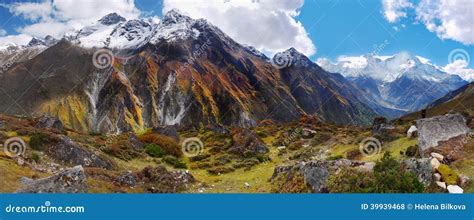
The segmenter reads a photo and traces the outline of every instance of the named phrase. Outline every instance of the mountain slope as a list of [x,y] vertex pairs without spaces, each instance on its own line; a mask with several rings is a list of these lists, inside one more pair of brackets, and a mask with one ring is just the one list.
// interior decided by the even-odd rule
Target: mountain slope
[[[108,15],[95,24],[74,33],[22,65],[11,69],[1,78],[0,85],[10,97],[0,98],[0,111],[12,114],[36,114],[49,113],[58,116],[67,126],[84,131],[110,132],[139,131],[155,126],[166,125],[198,126],[204,124],[222,124],[244,127],[255,126],[259,120],[269,119],[282,122],[295,120],[306,114],[315,114],[328,121],[340,124],[368,124],[375,114],[359,100],[354,88],[347,89],[348,82],[340,75],[327,72],[296,51],[290,50],[300,59],[309,61],[310,65],[302,66],[295,64],[279,70],[262,54],[237,43],[220,30],[203,19],[195,20],[170,10],[158,24],[145,19],[126,21],[117,15]],[[96,46],[111,46],[114,57],[109,59],[111,65],[104,69],[95,67],[92,59],[97,50]]]
[[[474,115],[474,83],[470,83],[454,91],[439,99],[427,106],[426,113],[427,117],[442,115],[451,112],[456,112],[463,113],[470,116]],[[402,119],[410,120],[417,119],[421,117],[421,112],[416,112],[402,117]]]

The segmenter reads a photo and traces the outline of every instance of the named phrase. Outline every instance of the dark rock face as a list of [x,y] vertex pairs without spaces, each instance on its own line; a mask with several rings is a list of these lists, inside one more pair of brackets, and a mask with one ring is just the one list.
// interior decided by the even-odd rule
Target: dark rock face
[[43,115],[37,120],[36,127],[40,128],[51,129],[55,129],[58,131],[62,132],[64,131],[64,127],[62,122],[56,117],[45,115]]
[[73,141],[69,137],[61,135],[54,139],[56,139],[54,143],[48,148],[46,154],[54,159],[60,163],[66,164],[77,165],[81,165],[87,167],[96,167],[108,169],[112,169],[113,165],[109,160],[92,152]]
[[243,157],[250,157],[255,156],[269,152],[269,151],[265,144],[260,139],[256,133],[248,129],[236,129],[232,131],[233,145],[229,150],[230,153],[236,154]]
[[78,166],[62,171],[52,176],[40,179],[34,180],[27,178],[22,178],[22,187],[16,192],[21,193],[87,193],[88,189],[86,177],[82,166]]
[[410,158],[410,159],[403,161],[403,168],[407,171],[413,172],[418,178],[420,182],[427,186],[431,184],[433,177],[433,169],[430,163],[431,159],[427,158],[418,159],[414,158]]
[[447,114],[447,115],[417,120],[417,125],[419,136],[419,148],[421,156],[427,156],[426,152],[431,148],[435,148],[438,147],[440,141],[447,141],[452,138],[460,136],[467,136],[472,131],[467,127],[465,118],[459,114]]
[[126,19],[116,13],[111,13],[103,17],[99,20],[100,23],[104,25],[110,25],[117,24],[117,23],[126,21]]
[[[270,181],[275,184],[282,184],[282,186],[294,183],[295,178],[299,177],[303,177],[304,181],[303,184],[307,184],[311,191],[315,193],[323,193],[328,192],[327,185],[327,180],[331,174],[344,167],[352,167],[366,171],[371,172],[373,168],[373,163],[357,162],[345,159],[333,161],[319,161],[299,162],[299,163],[287,166],[282,166],[276,167]],[[284,181],[278,183],[276,181]]]
[[160,126],[153,128],[153,131],[162,135],[170,137],[176,140],[179,140],[179,136],[178,132],[177,127],[176,125],[172,125],[168,126]]
[[147,187],[147,191],[151,193],[173,193],[181,191],[186,189],[188,185],[193,183],[196,181],[192,175],[184,171],[169,171],[163,166],[159,166],[154,168],[150,167],[145,168],[137,174],[138,179],[144,183]]

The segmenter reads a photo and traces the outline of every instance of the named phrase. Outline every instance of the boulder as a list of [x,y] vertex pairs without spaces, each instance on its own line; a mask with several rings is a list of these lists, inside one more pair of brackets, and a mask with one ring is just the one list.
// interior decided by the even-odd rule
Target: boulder
[[436,158],[439,162],[440,160],[440,162],[444,160],[444,156],[438,153],[434,152],[433,151],[430,155],[434,158]]
[[434,173],[433,176],[435,181],[441,181],[441,174],[437,173]]
[[470,133],[470,129],[467,127],[465,118],[459,114],[449,114],[442,116],[438,116],[430,118],[422,119],[416,121],[419,135],[419,151],[422,156],[427,156],[426,153],[430,148],[436,148],[439,141],[446,141],[452,138],[459,136],[465,136]]
[[22,187],[16,192],[21,193],[87,193],[88,189],[86,177],[84,170],[82,166],[77,166],[72,168],[64,170],[52,176],[35,180],[27,178],[23,178],[21,181]]
[[136,177],[134,175],[131,171],[125,171],[119,176],[115,179],[114,183],[119,184],[117,185],[122,185],[130,187],[135,187],[137,183]]
[[439,159],[433,158],[430,160],[431,167],[434,169],[438,169],[438,167],[442,164],[437,160]]
[[433,174],[433,169],[431,164],[431,160],[428,158],[423,158],[419,159],[413,158],[409,158],[411,159],[404,160],[402,164],[402,166],[406,171],[410,171],[414,173],[418,178],[420,182],[427,186],[432,182]]
[[60,119],[56,117],[45,115],[44,115],[39,118],[38,118],[36,123],[36,127],[46,129],[54,129],[58,131],[63,132],[64,130],[64,126]]
[[229,152],[243,157],[249,157],[256,156],[260,154],[264,154],[270,152],[266,146],[256,133],[251,130],[247,129],[235,129],[232,131],[233,145],[229,148]]
[[375,117],[372,127],[372,136],[382,141],[391,139],[393,137],[395,129],[395,126],[391,125],[392,124],[387,123],[387,119],[383,117],[377,117],[376,119]]
[[112,162],[105,158],[95,153],[73,141],[68,137],[64,135],[60,135],[55,137],[52,143],[47,150],[46,154],[52,158],[56,161],[63,164],[77,165],[81,165],[87,167],[96,167],[108,169],[111,169],[113,166]]
[[214,132],[214,133],[221,134],[229,134],[230,132],[227,128],[221,125],[217,124],[210,124],[206,126],[206,130],[207,129]]
[[129,141],[132,147],[136,150],[140,150],[144,149],[144,145],[138,138],[134,133],[131,133],[129,137]]
[[409,138],[413,138],[418,136],[418,130],[416,126],[413,125],[408,129],[407,133],[407,137]]
[[460,187],[456,185],[448,185],[447,188],[448,192],[454,194],[461,194],[463,193],[463,189]]
[[169,125],[167,126],[162,126],[156,127],[152,129],[154,133],[155,132],[158,133],[162,135],[170,137],[178,141],[179,141],[179,136],[178,132],[177,127],[176,125]]
[[136,174],[137,178],[144,184],[148,192],[153,193],[174,193],[185,190],[189,184],[196,182],[194,177],[186,171],[169,171],[163,166],[152,167],[148,166],[141,171]]

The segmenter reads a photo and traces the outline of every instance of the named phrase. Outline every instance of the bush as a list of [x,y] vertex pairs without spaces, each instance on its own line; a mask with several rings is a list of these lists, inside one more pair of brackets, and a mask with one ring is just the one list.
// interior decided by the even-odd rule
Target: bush
[[424,186],[412,172],[401,172],[401,164],[396,160],[387,152],[386,152],[381,160],[377,161],[374,170],[374,178],[375,176],[372,192],[381,193],[420,193],[424,191]]
[[418,155],[418,146],[416,145],[412,146],[411,146],[407,148],[405,152],[405,156],[410,157],[414,157]]
[[377,161],[372,173],[363,172],[353,168],[342,168],[340,171],[333,174],[328,178],[328,188],[330,192],[336,192],[340,193],[345,192],[351,192],[360,193],[364,192],[373,193],[420,193],[424,191],[424,186],[412,172],[402,172],[401,165],[398,161],[391,157],[387,151],[381,160]]
[[39,163],[41,159],[39,154],[35,152],[33,152],[31,156],[31,159],[37,163]]
[[174,156],[170,155],[168,155],[163,158],[163,161],[171,165],[175,168],[180,169],[185,169],[187,168],[186,164],[182,162],[182,161]]
[[154,144],[148,144],[146,145],[145,146],[145,152],[149,155],[153,157],[160,157],[160,158],[166,155],[168,153],[159,146]]
[[372,173],[362,172],[354,168],[346,167],[348,168],[343,168],[339,171],[329,177],[328,180],[327,185],[330,192],[339,193],[351,192],[352,193],[366,193],[370,192],[373,187],[372,184],[374,184],[373,177]]
[[183,154],[182,150],[177,141],[170,137],[169,137],[154,133],[146,133],[146,134],[139,136],[138,139],[142,142],[146,144],[153,144],[157,145],[161,148],[166,151],[167,154],[172,155],[176,157],[181,157]]
[[41,133],[35,133],[30,137],[30,141],[29,144],[32,149],[41,151],[44,150],[44,146],[48,141],[48,140],[47,136]]
[[448,185],[456,185],[457,183],[458,178],[458,174],[453,170],[451,168],[444,164],[442,164],[438,167],[438,171],[441,175],[444,181]]

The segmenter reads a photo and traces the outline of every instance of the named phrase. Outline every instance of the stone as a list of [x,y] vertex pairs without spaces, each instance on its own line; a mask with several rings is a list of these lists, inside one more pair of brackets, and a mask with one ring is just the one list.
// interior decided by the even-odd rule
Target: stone
[[140,141],[136,135],[132,133],[129,137],[129,141],[132,147],[136,150],[140,150],[144,149],[144,144]]
[[430,160],[431,167],[434,169],[438,169],[438,167],[442,164],[437,160],[439,159],[433,158]]
[[407,133],[407,137],[409,138],[413,138],[418,136],[418,130],[416,126],[413,125],[408,129]]
[[469,185],[470,181],[470,178],[462,174],[460,174],[458,178],[459,178],[459,184],[461,187],[465,187]]
[[[196,182],[195,178],[189,173],[185,171],[168,171],[164,166],[160,166],[154,167],[148,166],[141,171],[136,174],[137,179],[142,182],[147,186],[146,190],[151,193],[174,193],[182,191],[186,189],[188,185]],[[153,187],[158,186],[160,187]]]
[[227,128],[221,125],[217,124],[210,124],[206,126],[206,130],[207,129],[214,132],[214,133],[221,134],[229,134],[230,132]]
[[441,179],[441,174],[437,173],[433,174],[433,176],[435,181],[440,181]]
[[359,170],[363,172],[372,172],[375,166],[375,163],[373,162],[367,162],[362,165],[355,167]]
[[125,171],[119,176],[118,176],[114,182],[120,185],[124,185],[130,187],[135,187],[137,183],[136,178],[131,171]]
[[447,187],[445,182],[436,181],[436,184],[440,187],[444,189],[448,188]]
[[454,194],[462,194],[464,192],[462,188],[457,185],[448,185],[447,188],[448,192]]
[[303,128],[303,129],[301,134],[302,138],[306,139],[310,139],[314,137],[315,136],[317,132],[311,129],[307,128]]
[[438,153],[434,152],[433,151],[430,155],[434,158],[435,158],[439,161],[443,161],[444,160],[444,156]]
[[56,117],[45,115],[44,115],[39,118],[38,118],[36,123],[36,127],[40,128],[49,129],[54,129],[58,131],[63,132],[64,130],[64,126],[60,119]]
[[179,136],[178,132],[177,127],[176,125],[166,125],[168,126],[163,126],[155,127],[151,130],[154,130],[152,131],[158,133],[162,135],[170,137],[178,141],[179,141]]
[[35,180],[27,178],[22,178],[21,183],[23,186],[16,192],[21,193],[87,193],[88,189],[86,176],[84,170],[82,166],[76,166],[72,168],[66,169],[52,176]]
[[414,173],[418,178],[420,182],[427,186],[432,182],[433,174],[433,169],[431,164],[431,160],[428,158],[423,158],[419,159],[413,158],[409,158],[411,159],[404,160],[402,164],[402,166],[406,171],[410,171]]
[[269,152],[267,147],[264,143],[258,136],[256,133],[251,130],[247,129],[235,129],[232,131],[233,145],[229,148],[229,152],[243,157],[249,157],[256,156],[260,154],[264,154]]
[[244,184],[245,188],[250,188],[251,185],[249,183],[245,182]]
[[97,154],[75,142],[68,137],[64,135],[54,136],[52,143],[47,150],[46,154],[52,158],[56,161],[62,164],[67,164],[75,166],[80,165],[87,167],[96,167],[108,169],[112,169],[113,165],[111,161]]
[[422,156],[426,156],[425,152],[431,148],[436,148],[439,141],[446,141],[454,137],[467,135],[470,133],[470,129],[467,127],[465,118],[459,114],[448,114],[446,115],[433,117],[431,118],[420,119],[416,121],[419,135],[419,151]]

